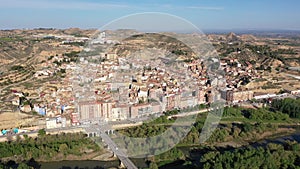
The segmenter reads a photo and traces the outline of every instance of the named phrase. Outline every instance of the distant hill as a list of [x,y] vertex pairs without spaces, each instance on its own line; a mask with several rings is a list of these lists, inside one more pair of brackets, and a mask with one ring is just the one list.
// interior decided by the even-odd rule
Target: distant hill
[[20,64],[33,66],[48,58],[48,57],[52,55],[61,54],[72,51],[75,48],[66,46],[60,46],[62,40],[48,39],[44,39],[43,36],[52,35],[72,35],[76,37],[89,37],[93,35],[96,30],[82,30],[77,28],[73,28],[64,30],[58,29],[43,29],[39,29],[25,30],[18,29],[12,30],[0,30],[0,71],[4,72],[9,69],[13,65],[20,65]]
[[230,42],[239,41],[240,39],[235,33],[231,32],[226,36],[226,40]]
[[116,53],[119,56],[127,56],[138,51],[141,51],[145,49],[157,49],[172,53],[178,56],[178,57],[182,57],[186,59],[191,59],[191,58],[196,56],[194,52],[186,45],[180,41],[172,37],[160,34],[152,33],[146,33],[144,34],[137,34],[125,39],[119,44],[115,45],[111,51]]

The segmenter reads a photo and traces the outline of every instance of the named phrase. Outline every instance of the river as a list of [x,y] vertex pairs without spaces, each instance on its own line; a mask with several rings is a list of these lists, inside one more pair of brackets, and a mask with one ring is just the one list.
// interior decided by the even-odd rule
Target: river
[[[40,163],[41,167],[41,169],[67,169],[92,168],[103,169],[114,168],[118,168],[119,164],[119,163],[118,159],[114,161],[72,161],[50,162],[42,162]],[[255,148],[263,146],[263,147],[270,143],[284,144],[287,140],[300,142],[300,132],[297,132],[297,133],[286,136],[282,136],[275,138],[262,140],[257,142],[251,143],[250,144],[251,146]],[[179,149],[194,162],[197,164],[201,156],[201,154],[205,153],[206,149],[203,149],[199,151],[191,151],[191,147],[181,147],[177,148]],[[132,159],[133,162],[140,168],[146,168],[148,165],[145,160],[146,159]],[[173,163],[169,164],[162,167],[164,169],[173,169],[179,167],[184,162],[179,160],[180,161],[176,161]],[[232,147],[228,147],[224,148],[220,148],[220,150],[228,151],[229,150],[234,150],[234,148]],[[239,147],[242,148],[244,147]]]
[[88,161],[69,161],[51,162],[41,162],[40,165],[41,165],[41,169],[66,169],[87,168],[91,169],[90,168],[94,169],[95,168],[100,169],[105,168],[103,169],[110,168],[117,168],[119,164],[119,161],[96,161],[92,160],[90,161],[86,160]]

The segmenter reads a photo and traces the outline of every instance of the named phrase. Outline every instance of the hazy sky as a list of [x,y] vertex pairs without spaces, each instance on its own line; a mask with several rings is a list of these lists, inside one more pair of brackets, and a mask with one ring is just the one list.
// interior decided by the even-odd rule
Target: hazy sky
[[123,16],[135,13],[148,12],[162,12],[167,13],[181,17],[191,22],[201,29],[272,29],[295,29],[300,30],[300,0],[150,0],[146,1],[140,0],[121,0],[117,1],[109,0],[0,0],[0,29],[23,28],[36,28],[41,27],[64,28],[74,27],[87,28],[99,28],[105,24],[113,20]]

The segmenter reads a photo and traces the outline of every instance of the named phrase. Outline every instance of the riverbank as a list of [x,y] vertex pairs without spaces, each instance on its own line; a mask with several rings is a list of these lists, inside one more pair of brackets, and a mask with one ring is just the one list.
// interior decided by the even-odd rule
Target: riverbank
[[256,142],[258,142],[262,140],[274,139],[278,137],[283,137],[294,134],[297,132],[295,129],[291,128],[279,128],[275,131],[267,131],[262,133],[258,133],[256,136],[256,138],[248,139],[244,140],[240,139],[229,141],[216,143],[211,145],[211,146],[220,147],[231,147],[238,148],[244,146],[251,145],[251,143]]
[[[40,165],[40,169],[46,169],[70,168],[94,168],[117,169],[119,166],[119,161],[117,158],[113,158],[113,154],[108,151],[100,151],[96,152],[91,152],[86,154],[82,156],[77,156],[77,157],[73,155],[64,157],[58,155],[56,158],[48,161],[46,160],[37,160],[37,164]],[[289,140],[291,140],[296,136],[300,138],[300,134],[294,129],[280,129],[276,132],[271,135],[264,134],[265,138],[263,139],[250,141],[245,144],[238,142],[231,142],[217,143],[214,145],[210,145],[212,149],[223,150],[225,151],[239,149],[245,147],[259,147],[267,145],[269,143],[277,141],[282,139],[285,140],[286,138],[293,137]],[[198,163],[199,159],[202,157],[205,152],[205,145],[201,145],[197,145],[181,146],[179,144],[176,148],[182,151],[188,162],[195,161],[192,163]],[[183,165],[181,159],[181,163],[177,163],[173,161],[166,162],[162,162],[159,164],[163,164],[162,168],[167,169],[173,169],[177,167],[179,168]],[[139,167],[145,168],[148,166],[147,159],[133,159],[134,163]],[[259,145],[253,145],[253,142],[257,143]]]

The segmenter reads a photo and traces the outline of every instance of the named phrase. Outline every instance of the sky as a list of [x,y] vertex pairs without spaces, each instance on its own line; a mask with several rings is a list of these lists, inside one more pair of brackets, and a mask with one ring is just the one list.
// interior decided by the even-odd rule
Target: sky
[[[228,30],[232,29],[253,30],[300,30],[300,0],[125,0],[40,0],[0,0],[0,29],[33,28],[68,28],[72,27],[87,28],[99,28],[108,23],[119,18],[136,13],[151,12],[159,12],[177,16],[190,22],[202,30]],[[169,26],[176,26],[170,23]]]

